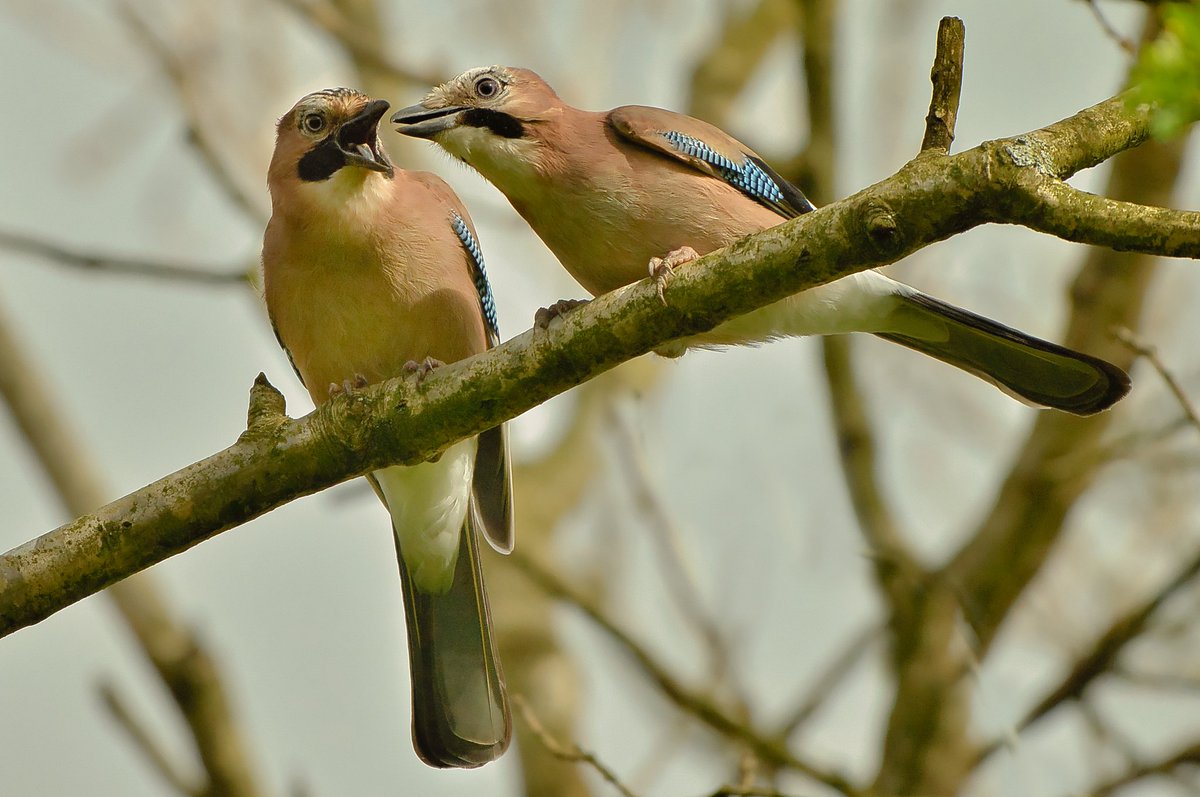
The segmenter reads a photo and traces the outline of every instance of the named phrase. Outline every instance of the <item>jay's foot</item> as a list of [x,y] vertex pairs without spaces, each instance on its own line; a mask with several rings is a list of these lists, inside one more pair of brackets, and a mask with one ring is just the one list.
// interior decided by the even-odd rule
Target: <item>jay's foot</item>
[[[444,362],[428,356],[419,362],[414,360],[410,360],[405,363],[403,368],[406,373],[415,374],[417,384],[420,385],[429,373],[435,369],[444,366]],[[441,457],[441,452],[425,460],[428,462],[435,462],[439,461]]]
[[535,312],[534,325],[537,329],[545,330],[554,319],[562,316],[574,309],[588,303],[590,299],[562,299],[547,307],[540,308]]
[[428,356],[421,361],[409,360],[403,367],[405,372],[411,374],[415,374],[417,384],[419,384],[436,368],[444,366],[444,362]]
[[328,387],[328,393],[331,398],[342,393],[348,395],[356,391],[367,387],[368,381],[364,375],[356,373],[351,379],[344,380],[341,384],[335,383],[330,383]]
[[676,267],[683,265],[699,258],[699,254],[692,248],[687,245],[670,251],[665,257],[654,257],[650,259],[648,269],[650,277],[654,279],[656,283],[658,295],[663,304],[667,305],[664,294],[665,288]]

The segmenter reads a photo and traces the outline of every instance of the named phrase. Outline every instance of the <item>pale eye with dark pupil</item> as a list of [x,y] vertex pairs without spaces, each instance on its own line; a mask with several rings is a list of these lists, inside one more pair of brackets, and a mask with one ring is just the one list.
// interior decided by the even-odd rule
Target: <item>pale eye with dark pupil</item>
[[303,124],[306,130],[313,133],[321,131],[325,125],[323,118],[315,114],[307,116],[303,121]]
[[497,81],[491,78],[484,78],[477,82],[475,88],[477,95],[483,98],[490,98],[496,95],[499,89],[499,85]]

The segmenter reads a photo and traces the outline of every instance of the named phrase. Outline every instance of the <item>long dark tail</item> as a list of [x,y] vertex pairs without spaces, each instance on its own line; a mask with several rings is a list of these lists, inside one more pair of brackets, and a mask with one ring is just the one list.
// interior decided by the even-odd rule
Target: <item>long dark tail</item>
[[403,585],[411,671],[414,749],[422,760],[434,767],[477,767],[499,757],[507,749],[511,735],[511,721],[503,678],[490,629],[490,617],[480,564],[476,535],[469,522],[464,523],[452,585],[445,594],[427,594],[414,588],[402,554],[397,546]]
[[936,358],[985,379],[1011,395],[1026,402],[1081,415],[1090,415],[1108,408],[1126,394],[1130,387],[1129,377],[1122,369],[1106,361],[1042,340],[921,293],[916,291],[897,296],[900,302],[892,317],[899,332],[875,333],[882,337]]

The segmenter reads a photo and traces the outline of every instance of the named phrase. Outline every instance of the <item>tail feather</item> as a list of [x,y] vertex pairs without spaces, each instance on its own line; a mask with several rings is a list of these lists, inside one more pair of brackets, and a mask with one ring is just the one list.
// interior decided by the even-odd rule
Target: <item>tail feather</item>
[[1122,369],[1108,362],[1029,335],[916,291],[896,295],[900,302],[892,317],[892,330],[877,335],[948,363],[991,382],[1005,392],[1027,403],[1082,415],[1090,415],[1108,408],[1125,395],[1130,387],[1129,377]]
[[450,589],[442,594],[432,594],[415,589],[399,545],[397,549],[405,598],[404,602],[408,634],[412,688],[414,746],[419,757],[431,766],[474,768],[497,758],[507,749],[511,736],[511,722],[504,682],[490,628],[490,616],[480,566],[477,536],[469,521],[463,524],[461,542]]

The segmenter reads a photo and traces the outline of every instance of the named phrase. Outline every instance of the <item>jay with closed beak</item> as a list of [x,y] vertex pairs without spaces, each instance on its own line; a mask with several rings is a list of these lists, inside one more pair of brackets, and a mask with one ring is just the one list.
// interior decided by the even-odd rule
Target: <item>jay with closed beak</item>
[[[783,179],[752,150],[711,124],[663,109],[628,105],[606,112],[589,112],[568,105],[535,73],[526,69],[497,66],[472,69],[432,90],[423,101],[391,116],[400,133],[432,140],[494,184],[578,282],[595,296],[652,275],[663,285],[673,267],[815,208],[800,190]],[[672,343],[659,352],[676,357],[688,348],[754,343],[790,336],[869,332],[941,360],[980,377],[1028,404],[1087,415],[1106,409],[1129,391],[1129,376],[1110,363],[1034,337],[952,305],[870,270],[815,287],[723,324],[707,333]],[[550,310],[563,311],[574,303],[564,300]]]
[[[442,180],[432,174],[395,169],[379,142],[377,128],[389,104],[340,87],[307,95],[280,119],[268,179],[273,208],[263,245],[264,295],[275,332],[316,405],[337,393],[415,371],[419,379],[433,366],[467,357],[498,344],[495,308],[474,228],[460,200]],[[475,767],[499,757],[509,744],[511,724],[504,684],[491,634],[488,606],[480,567],[479,534],[504,553],[513,547],[512,498],[506,431],[498,427],[450,446],[436,461],[380,469],[367,477],[390,513],[403,588],[412,684],[414,747],[424,762],[437,767]]]

